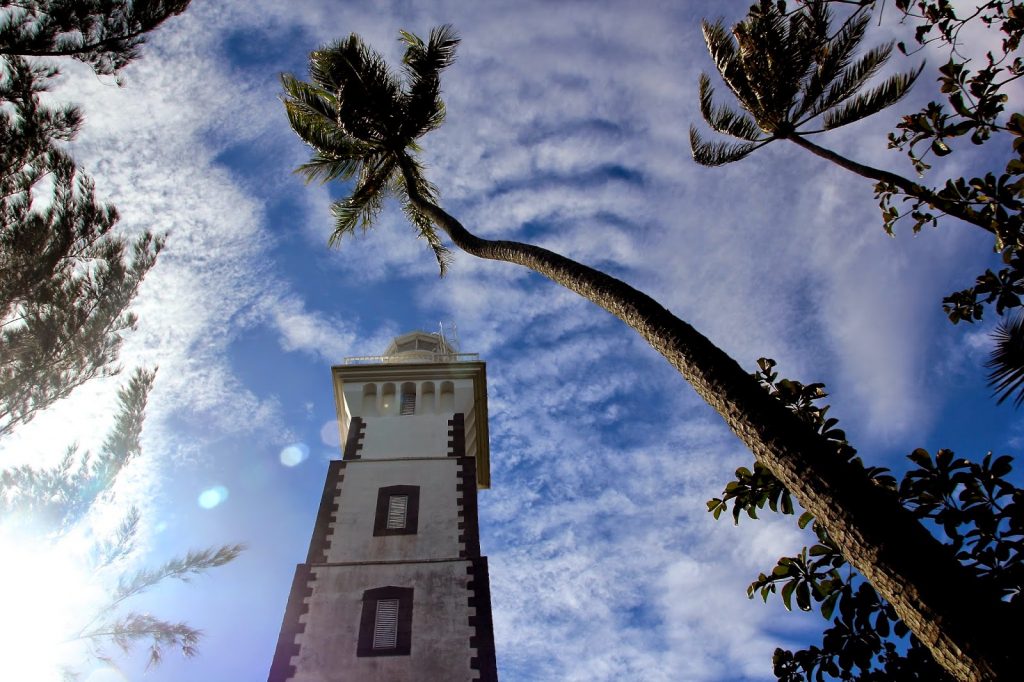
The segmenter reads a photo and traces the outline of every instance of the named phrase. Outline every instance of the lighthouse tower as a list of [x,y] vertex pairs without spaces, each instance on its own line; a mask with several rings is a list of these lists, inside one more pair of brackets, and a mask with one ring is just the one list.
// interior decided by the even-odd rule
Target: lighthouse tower
[[297,566],[268,682],[497,680],[486,556],[480,554],[477,511],[477,489],[489,487],[489,456],[485,364],[474,354],[458,354],[442,334],[414,332],[395,338],[383,356],[349,359],[331,370],[343,447],[342,459],[331,461],[306,560]]

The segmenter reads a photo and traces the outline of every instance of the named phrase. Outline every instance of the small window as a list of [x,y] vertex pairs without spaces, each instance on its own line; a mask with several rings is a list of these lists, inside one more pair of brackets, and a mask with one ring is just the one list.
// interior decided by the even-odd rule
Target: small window
[[387,586],[364,591],[358,641],[357,656],[380,656],[409,655],[411,651],[411,637],[413,594],[413,588]]
[[403,485],[382,487],[378,491],[378,495],[373,536],[416,534],[418,530],[418,516],[419,486]]

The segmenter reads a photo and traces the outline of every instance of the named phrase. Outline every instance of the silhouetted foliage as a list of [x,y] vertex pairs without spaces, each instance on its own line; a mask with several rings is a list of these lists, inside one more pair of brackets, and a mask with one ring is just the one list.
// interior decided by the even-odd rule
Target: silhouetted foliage
[[[1003,646],[1005,633],[997,628],[1006,608],[995,593],[972,577],[898,501],[894,491],[876,485],[856,462],[822,456],[822,452],[839,451],[854,457],[822,409],[815,422],[764,393],[756,380],[702,334],[642,292],[605,273],[541,247],[516,241],[480,239],[438,204],[438,191],[427,181],[418,158],[419,138],[439,125],[445,109],[439,95],[439,72],[453,61],[457,38],[449,27],[434,28],[427,43],[406,32],[400,33],[406,46],[404,78],[392,73],[380,55],[355,35],[310,54],[310,83],[283,75],[285,107],[293,129],[312,150],[312,159],[297,170],[309,179],[350,181],[346,198],[333,204],[336,226],[330,244],[345,234],[372,228],[387,196],[397,197],[415,229],[431,245],[444,273],[445,255],[440,232],[470,256],[518,264],[544,276],[602,307],[634,329],[693,386],[755,455],[759,467],[736,493],[770,504],[792,506],[789,493],[808,509],[816,511],[833,537],[842,538],[843,556],[872,579],[899,612],[919,629],[931,652],[962,679],[994,679],[1007,670],[1017,670],[1018,651]],[[859,102],[846,116],[856,116],[892,97],[884,88],[863,100],[824,96],[832,104]],[[767,473],[788,485],[789,490],[756,491],[759,473]],[[778,388],[811,403],[819,388],[790,384]],[[718,119],[723,127],[749,132],[750,126],[724,112]],[[866,76],[846,73],[846,64],[839,64],[836,78],[856,84]],[[935,590],[935,584],[961,583],[958,590]],[[897,91],[909,86],[905,78],[894,82]]]
[[1014,404],[1019,407],[1024,401],[1024,315],[1018,314],[1012,318],[1004,320],[992,334],[995,346],[986,365],[992,370],[989,376],[989,383],[995,390],[999,403],[1015,395]]
[[163,241],[147,233],[131,240],[112,232],[118,217],[114,206],[96,201],[93,181],[81,172],[60,145],[75,138],[83,118],[76,106],[50,107],[39,100],[59,71],[53,64],[31,62],[25,57],[70,57],[90,64],[97,74],[114,74],[136,57],[147,32],[186,8],[188,0],[156,1],[92,0],[0,1],[0,292],[0,436],[10,431],[91,378],[113,373],[123,332],[134,327],[136,317],[127,311],[145,274],[153,265]]
[[71,158],[56,143],[72,139],[82,119],[74,107],[55,110],[40,104],[38,95],[56,72],[51,68],[34,65],[18,57],[5,58],[6,73],[0,76],[0,102],[12,105],[0,110],[0,436],[10,431],[91,378],[112,373],[121,342],[120,333],[135,326],[135,316],[126,311],[145,275],[152,266],[163,243],[147,233],[131,241],[112,232],[118,216],[114,207],[97,203],[92,181],[77,170]]
[[[745,113],[713,105],[710,78],[701,75],[701,114],[715,131],[740,139],[741,143],[707,143],[691,128],[693,157],[705,166],[733,162],[775,139],[786,139],[848,170],[874,181],[885,230],[891,235],[897,222],[909,217],[914,233],[948,215],[989,232],[1005,266],[997,272],[988,269],[976,278],[974,285],[943,298],[943,307],[952,323],[981,320],[985,306],[993,305],[998,315],[1021,305],[1024,288],[1024,223],[1020,212],[1024,202],[1024,115],[1005,112],[1008,86],[1024,74],[1024,62],[1017,53],[1024,31],[1024,10],[1017,2],[991,0],[961,9],[944,0],[895,0],[904,23],[912,27],[916,49],[908,49],[904,40],[894,46],[909,55],[932,43],[948,50],[948,60],[938,67],[937,80],[945,101],[932,101],[915,113],[903,115],[888,139],[890,148],[906,152],[915,173],[914,179],[856,162],[810,141],[807,137],[865,117],[896,103],[919,72],[893,77],[863,96],[854,94],[893,53],[893,42],[868,50],[857,62],[852,61],[863,38],[875,0],[797,0],[792,9],[783,2],[760,0],[729,33],[721,24],[705,24],[705,38],[717,69]],[[963,138],[977,146],[996,141],[1005,154],[992,156],[991,171],[977,177],[949,177],[925,186],[917,180],[931,169],[931,158],[952,155]],[[982,64],[963,54],[962,33],[971,23],[997,29],[1002,40],[985,53]],[[853,8],[833,33],[829,7]],[[835,113],[824,113],[820,127],[811,130],[806,124],[826,109],[830,105]],[[1024,366],[1006,367],[1008,374],[1024,370]]]
[[[88,521],[90,514],[115,501],[115,488],[119,475],[142,454],[140,439],[148,394],[152,386],[154,373],[138,369],[119,394],[119,408],[112,428],[95,456],[71,446],[57,465],[43,470],[26,465],[0,472],[0,530],[8,534],[29,538],[32,543],[55,545]],[[185,557],[170,560],[157,568],[124,572],[123,562],[133,554],[140,521],[139,509],[130,507],[111,538],[100,538],[93,541],[89,566],[81,568],[101,580],[109,573],[120,574],[116,586],[94,613],[79,614],[81,626],[78,631],[66,633],[69,640],[84,640],[95,658],[106,659],[105,645],[112,643],[125,652],[138,643],[148,642],[150,664],[158,663],[166,649],[176,648],[185,656],[194,656],[200,632],[186,624],[168,622],[149,615],[123,611],[124,602],[169,579],[186,580],[211,568],[226,564],[238,556],[244,547],[233,545],[189,552]],[[8,610],[5,618],[18,617]]]
[[0,0],[0,55],[14,55],[26,57],[49,57],[68,56],[90,65],[97,74],[114,74],[136,58],[148,32],[153,30],[169,18],[179,14],[187,8],[191,0]]
[[[750,598],[778,593],[787,609],[817,610],[832,624],[824,631],[821,645],[794,652],[777,648],[772,662],[777,679],[790,682],[830,679],[849,680],[952,680],[899,618],[893,609],[848,563],[824,527],[807,512],[797,520],[801,529],[809,526],[817,541],[794,556],[780,558],[770,573],[761,573],[746,589]],[[940,450],[933,456],[921,448],[908,455],[916,467],[909,470],[898,484],[885,468],[862,469],[878,485],[896,491],[903,506],[942,537],[959,562],[971,570],[976,579],[995,588],[1006,602],[1020,607],[1024,575],[1024,491],[1008,482],[1012,458],[988,454],[978,463],[955,457],[950,450]],[[807,422],[830,434],[837,450],[822,456],[836,456],[859,463],[834,418],[824,419],[828,408],[817,403],[827,395],[822,384],[805,385],[789,379],[778,379],[774,360],[760,358],[757,378],[764,388]],[[722,497],[707,502],[716,519],[732,505],[731,513],[736,523],[744,511],[751,519],[767,504],[772,511],[795,514],[786,489],[770,473],[756,465],[753,473],[744,467],[736,471],[737,480],[728,483]]]
[[[118,217],[115,207],[96,201],[93,181],[79,170],[61,145],[75,138],[83,119],[75,105],[53,108],[39,100],[59,71],[52,63],[27,59],[65,57],[85,62],[99,75],[115,75],[137,56],[147,33],[186,8],[190,0],[0,0],[0,437],[91,378],[114,373],[122,332],[134,328],[136,317],[127,310],[164,243],[147,232],[133,239],[113,233]],[[155,374],[138,369],[121,391],[115,425],[96,456],[71,445],[56,466],[41,469],[27,465],[0,472],[0,531],[21,535],[34,543],[56,546],[114,500],[115,485],[124,469],[142,454],[140,439],[146,402]],[[141,516],[132,506],[109,538],[94,538],[88,569],[99,582],[110,572],[120,576],[115,587],[94,613],[79,613],[81,629],[67,633],[68,641],[83,640],[94,657],[106,661],[108,644],[126,652],[139,643],[148,645],[150,665],[159,662],[167,649],[177,649],[185,656],[193,656],[201,633],[191,626],[125,610],[125,602],[168,579],[186,580],[237,558],[243,546],[231,545],[195,551],[155,568],[126,572],[124,563],[134,552]],[[5,618],[18,617],[6,607]]]
[[[381,56],[354,35],[310,53],[310,83],[284,73],[281,78],[285,91],[284,103],[292,128],[314,151],[312,159],[297,169],[308,181],[357,180],[351,193],[330,207],[337,223],[328,243],[333,245],[346,236],[370,229],[388,196],[399,199],[410,222],[433,251],[443,277],[448,265],[448,251],[440,240],[429,217],[408,198],[411,192],[436,202],[436,189],[426,180],[418,163],[404,151],[417,151],[417,139],[440,126],[446,113],[440,97],[440,72],[452,63],[459,38],[449,25],[433,29],[426,43],[407,31],[400,34],[407,48],[403,60],[403,79],[396,78]],[[402,160],[409,164],[410,173],[403,173]],[[385,108],[390,112],[385,118],[376,114]]]

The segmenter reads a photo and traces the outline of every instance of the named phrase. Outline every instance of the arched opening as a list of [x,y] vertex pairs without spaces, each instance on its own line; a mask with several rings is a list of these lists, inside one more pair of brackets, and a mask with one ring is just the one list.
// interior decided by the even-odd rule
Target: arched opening
[[377,416],[377,387],[375,383],[368,383],[363,385],[361,412],[364,416]]
[[409,382],[402,383],[401,391],[400,412],[401,415],[414,415],[416,412],[416,387],[415,383]]
[[390,415],[395,414],[397,409],[396,400],[396,388],[394,383],[385,383],[382,388],[380,413],[383,415]]
[[435,386],[433,382],[424,382],[421,386],[421,390],[420,413],[434,413],[436,410],[436,405]]
[[444,413],[452,413],[455,411],[454,404],[454,382],[446,381],[441,383],[439,412]]

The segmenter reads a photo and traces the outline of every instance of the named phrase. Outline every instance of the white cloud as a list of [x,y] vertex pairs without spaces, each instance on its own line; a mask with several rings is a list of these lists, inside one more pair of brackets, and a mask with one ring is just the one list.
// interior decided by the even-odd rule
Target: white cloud
[[[424,141],[424,158],[448,208],[470,229],[489,237],[524,238],[607,269],[650,293],[750,368],[760,354],[777,357],[789,377],[828,381],[836,412],[869,447],[925,433],[943,397],[928,395],[943,321],[937,305],[954,271],[972,273],[963,253],[985,250],[959,227],[890,241],[882,233],[869,184],[780,142],[727,169],[700,169],[689,158],[686,127],[699,119],[694,91],[698,71],[711,69],[692,7],[683,13],[657,6],[439,2],[423,5],[259,1],[241,4],[198,4],[155,36],[121,90],[73,68],[58,94],[83,103],[88,122],[74,151],[121,211],[124,229],[170,231],[168,246],[137,301],[141,329],[127,340],[124,363],[161,366],[146,431],[146,449],[158,461],[199,458],[218,438],[255,453],[244,470],[257,470],[267,440],[275,469],[281,446],[302,441],[330,440],[317,399],[266,386],[234,362],[239,344],[262,335],[309,367],[382,351],[391,336],[429,319],[456,318],[464,348],[488,360],[494,488],[481,496],[485,552],[490,554],[500,666],[507,679],[766,679],[771,650],[800,620],[747,600],[742,588],[781,553],[800,547],[791,520],[713,524],[703,506],[750,457],[669,366],[638,337],[595,306],[519,267],[457,255],[451,276],[440,281],[430,252],[391,204],[374,231],[326,252],[331,188],[303,187],[290,171],[306,153],[284,124],[274,73],[302,69],[307,49],[355,30],[396,63],[399,27],[423,33],[435,23],[452,20],[465,37],[459,60],[443,80],[450,119]],[[93,435],[111,408],[115,380],[88,386],[31,432]],[[898,165],[884,148],[885,117],[830,137],[829,144],[860,159]],[[258,537],[275,544],[309,532],[300,513],[280,511],[291,526],[259,530]],[[258,46],[260,64],[230,63],[227,39]],[[244,496],[250,479],[245,481],[217,511],[227,515]],[[311,457],[288,470],[298,477],[322,457]],[[393,296],[398,316],[367,291]],[[282,486],[273,489],[271,507],[287,497]],[[302,557],[273,556],[276,567]],[[726,627],[707,614],[728,614]],[[299,425],[288,405],[301,405]]]

